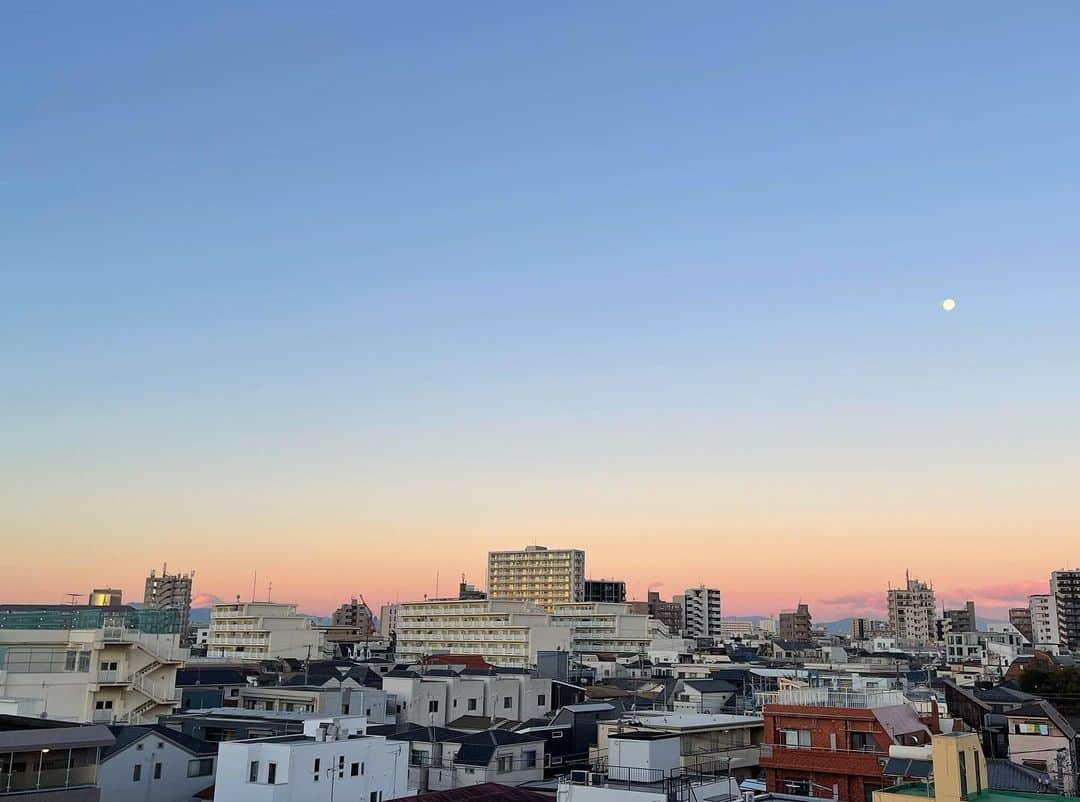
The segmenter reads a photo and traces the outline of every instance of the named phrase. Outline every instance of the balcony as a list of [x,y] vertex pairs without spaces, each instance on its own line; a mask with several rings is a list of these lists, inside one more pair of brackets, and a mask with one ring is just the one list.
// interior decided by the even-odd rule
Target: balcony
[[887,690],[845,691],[823,687],[819,688],[801,688],[761,693],[757,695],[761,704],[766,705],[867,709],[907,704],[908,700],[901,691]]
[[872,776],[880,776],[887,757],[885,753],[875,750],[863,750],[833,749],[813,747],[801,747],[761,743],[759,763],[765,768],[814,772],[826,772]]

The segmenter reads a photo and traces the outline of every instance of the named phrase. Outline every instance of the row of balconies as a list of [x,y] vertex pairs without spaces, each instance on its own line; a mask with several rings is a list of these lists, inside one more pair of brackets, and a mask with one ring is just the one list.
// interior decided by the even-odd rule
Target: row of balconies
[[528,638],[519,638],[507,636],[492,636],[480,634],[468,634],[448,633],[439,631],[426,633],[412,632],[406,633],[398,632],[398,642],[428,642],[437,640],[442,641],[486,643],[528,643]]

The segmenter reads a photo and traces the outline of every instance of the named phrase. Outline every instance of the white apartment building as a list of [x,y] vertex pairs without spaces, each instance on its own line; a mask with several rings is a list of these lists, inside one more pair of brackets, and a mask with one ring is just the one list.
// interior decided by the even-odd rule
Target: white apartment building
[[1059,643],[1056,609],[1053,596],[1049,594],[1029,595],[1029,607],[1033,638],[1033,647],[1056,647]]
[[917,579],[912,579],[907,575],[905,588],[889,588],[887,594],[890,630],[900,643],[907,642],[925,644],[936,641],[936,616],[934,591],[929,585]]
[[524,673],[489,673],[465,671],[460,673],[444,670],[437,670],[430,673],[420,674],[414,671],[389,673],[383,677],[383,690],[396,700],[396,723],[446,727],[463,726],[458,720],[464,717],[496,720],[525,721],[551,713],[552,687],[550,679],[534,677]]
[[379,617],[379,634],[386,639],[392,632],[396,631],[398,604],[394,603],[388,603],[381,606]]
[[482,600],[433,600],[400,604],[398,611],[396,655],[402,661],[421,662],[426,655],[439,654],[481,655],[486,661],[495,665],[514,667],[527,667],[536,664],[538,651],[570,650],[571,634],[569,628],[552,625],[550,616],[543,611],[524,602],[486,599]]
[[719,589],[700,587],[687,589],[683,596],[684,620],[683,635],[687,637],[722,637],[721,597]]
[[186,638],[190,615],[192,592],[193,573],[169,574],[165,565],[160,576],[153,569],[145,580],[143,605],[145,609],[176,609],[180,611],[180,629],[182,640]]
[[633,614],[626,603],[579,602],[555,605],[550,622],[557,626],[569,627],[571,631],[571,650],[575,653],[591,653],[644,654],[650,645],[651,637],[647,615]]
[[367,734],[367,723],[361,715],[305,720],[303,737],[294,735],[225,742],[220,745],[215,783],[215,798],[235,802],[329,802],[333,800],[360,800],[364,802],[383,802],[408,796],[408,744]]
[[732,638],[736,636],[749,636],[753,634],[755,630],[754,622],[750,620],[721,620],[719,634],[725,638]]
[[140,610],[130,607],[98,607],[63,605],[0,605],[0,697],[15,700],[22,714],[71,722],[116,723],[156,723],[158,715],[170,714],[180,698],[175,686],[176,672],[187,652],[179,647],[179,610]]
[[216,604],[211,610],[207,647],[207,657],[216,657],[236,660],[278,658],[311,659],[320,657],[324,643],[323,632],[313,629],[310,619],[297,613],[296,605],[289,603],[247,602]]
[[489,599],[522,601],[551,612],[556,604],[584,601],[585,587],[585,551],[576,549],[549,549],[543,546],[533,545],[517,551],[489,551],[487,579]]

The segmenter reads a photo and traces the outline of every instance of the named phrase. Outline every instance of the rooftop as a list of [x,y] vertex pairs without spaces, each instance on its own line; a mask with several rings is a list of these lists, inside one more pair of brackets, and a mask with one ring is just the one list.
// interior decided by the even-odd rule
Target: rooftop
[[134,630],[149,634],[177,634],[180,628],[180,611],[175,609],[156,610],[148,609],[139,609],[126,605],[106,607],[95,607],[76,605],[0,605],[0,629],[25,630],[92,630],[103,629]]
[[[968,802],[1068,802],[1073,798],[1055,794],[1046,794],[988,789],[976,794],[969,794],[967,798]],[[913,797],[934,798],[934,788],[933,783],[928,784],[920,783],[906,783],[884,789],[886,793]]]

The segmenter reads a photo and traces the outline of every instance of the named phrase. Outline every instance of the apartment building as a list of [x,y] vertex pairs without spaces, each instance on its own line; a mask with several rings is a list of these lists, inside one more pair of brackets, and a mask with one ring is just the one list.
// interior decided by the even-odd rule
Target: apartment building
[[871,640],[875,637],[888,632],[888,622],[883,620],[878,620],[858,617],[851,620],[850,637],[852,641],[864,641]]
[[143,605],[145,609],[161,610],[166,609],[177,609],[180,613],[180,630],[182,643],[186,643],[191,607],[193,573],[169,574],[165,564],[160,576],[153,569],[145,581]]
[[384,638],[389,638],[392,633],[396,632],[397,618],[398,609],[400,605],[396,603],[388,603],[381,606],[379,616],[379,634]]
[[496,600],[510,600],[524,602],[538,606],[550,612],[556,604],[583,601],[585,593],[585,552],[577,549],[549,549],[544,546],[534,545],[515,551],[491,551],[488,556],[488,598]]
[[99,757],[101,750],[109,748],[116,740],[107,727],[100,725],[80,725],[37,717],[26,717],[5,714],[6,706],[0,705],[0,798],[18,800],[22,802],[97,802],[102,798],[99,780]]
[[901,643],[928,644],[936,639],[935,595],[931,586],[917,579],[912,579],[908,574],[904,588],[889,588],[887,592],[887,600],[890,628],[893,634]]
[[644,654],[650,645],[651,637],[649,630],[648,616],[631,613],[628,604],[585,602],[556,605],[551,618],[552,625],[571,628],[571,650],[575,653],[595,653],[629,655]]
[[1048,594],[1038,594],[1029,596],[1029,610],[1033,635],[1032,644],[1037,647],[1056,647],[1059,643],[1059,634],[1057,622],[1056,606],[1053,595]]
[[566,627],[552,625],[550,616],[541,609],[521,601],[497,600],[489,598],[485,600],[431,600],[400,604],[397,613],[396,654],[400,660],[418,662],[433,654],[481,655],[488,663],[501,666],[524,667],[536,664],[538,650],[570,650],[572,632]]
[[700,587],[687,589],[683,595],[683,623],[682,632],[684,636],[697,638],[722,637],[721,595],[719,589]]
[[626,585],[624,581],[603,579],[596,580],[592,579],[585,579],[583,602],[626,603]]
[[950,633],[973,632],[977,631],[977,620],[974,601],[966,601],[964,608],[943,611],[942,619],[945,621],[944,634]]
[[812,617],[807,604],[800,602],[796,608],[781,611],[779,615],[778,636],[779,640],[803,643],[812,640]]
[[1051,573],[1050,587],[1053,604],[1052,609],[1057,626],[1057,644],[1075,651],[1080,649],[1080,570],[1059,570]]
[[170,713],[179,700],[176,690],[176,671],[186,653],[179,647],[180,616],[178,610],[137,610],[132,607],[97,607],[70,605],[0,605],[0,697],[17,700],[19,713],[67,721],[104,723],[154,723],[159,715]]
[[211,610],[210,624],[207,642],[207,656],[238,660],[253,660],[275,658],[312,659],[320,657],[324,644],[323,633],[314,629],[308,617],[298,614],[296,604],[263,602],[215,604]]
[[383,676],[383,690],[396,700],[396,723],[426,726],[448,726],[466,729],[485,729],[501,720],[523,721],[547,715],[552,707],[552,680],[517,671],[474,669],[455,670],[440,668],[422,672],[413,671],[393,671]]
[[328,802],[345,799],[383,802],[408,796],[408,750],[406,745],[367,733],[367,724],[362,716],[339,716],[305,720],[302,735],[290,735],[220,743],[214,793],[215,798],[235,802]]
[[930,743],[931,733],[901,693],[896,691],[838,691],[827,688],[805,688],[778,692],[764,708],[764,741],[761,752],[761,765],[765,770],[766,785],[769,792],[831,798],[840,802],[866,802],[873,792],[890,784],[883,772],[884,761],[893,745],[913,746]]
[[1034,643],[1034,637],[1031,613],[1029,606],[1020,608],[1010,608],[1008,612],[1009,618],[1009,623],[1019,631],[1026,639],[1030,643]]

